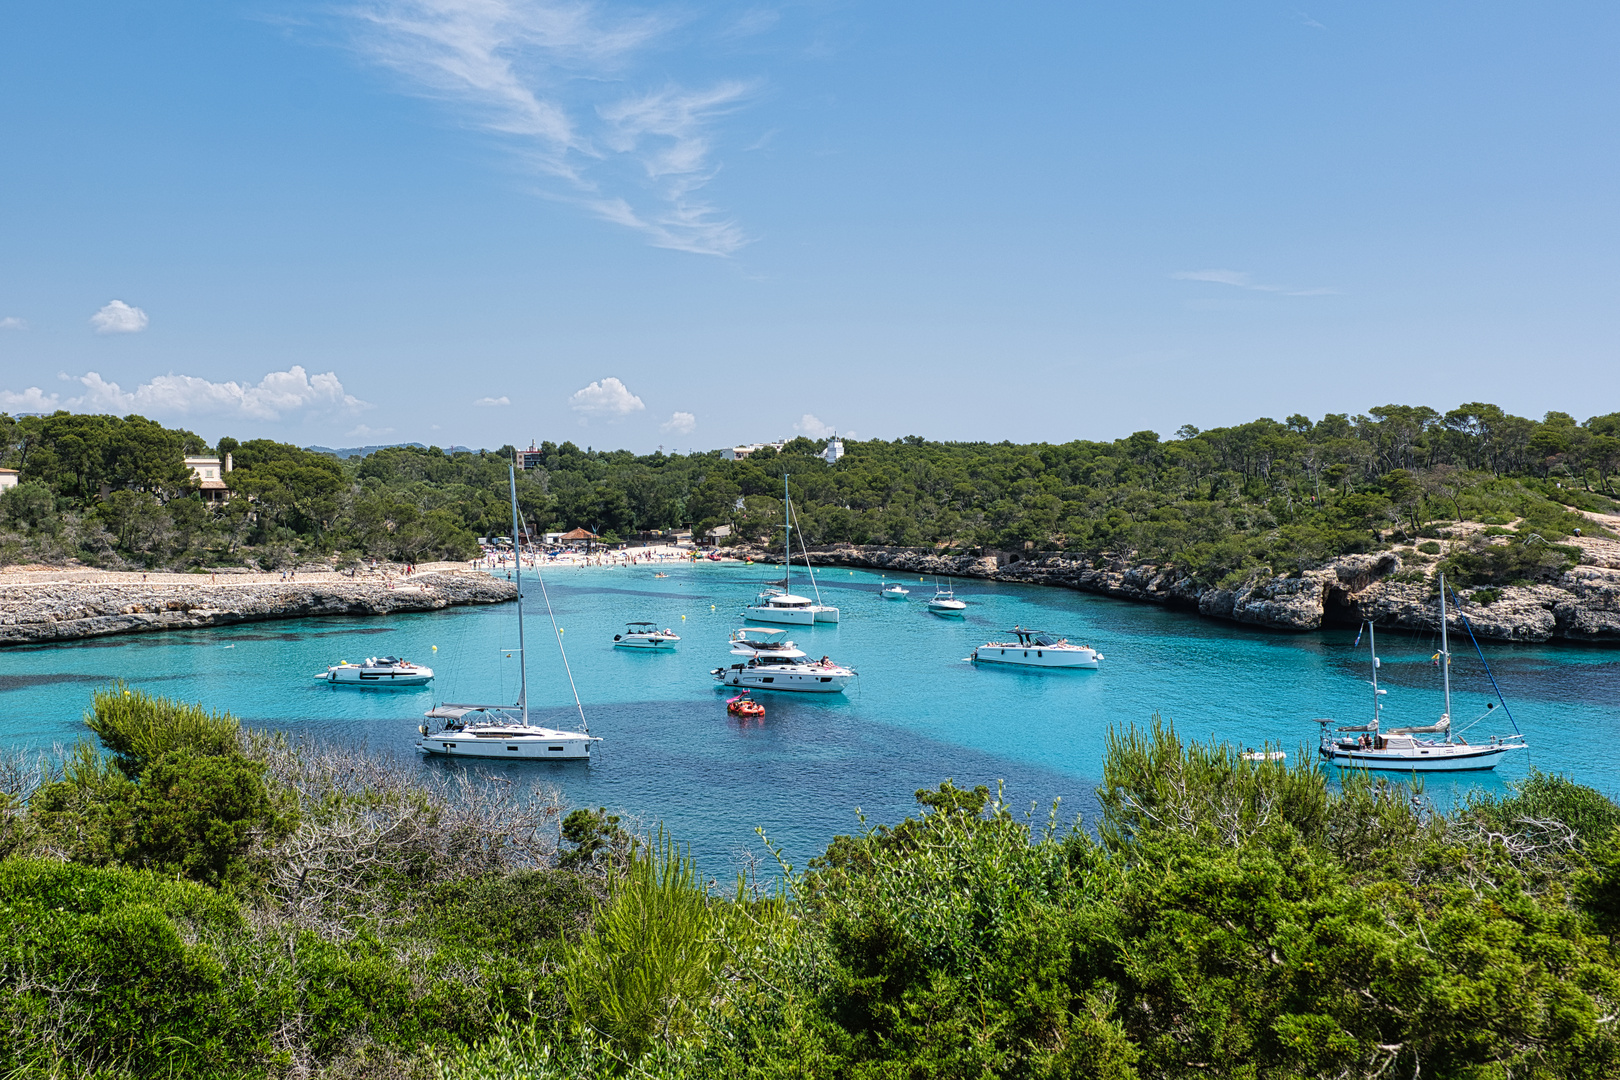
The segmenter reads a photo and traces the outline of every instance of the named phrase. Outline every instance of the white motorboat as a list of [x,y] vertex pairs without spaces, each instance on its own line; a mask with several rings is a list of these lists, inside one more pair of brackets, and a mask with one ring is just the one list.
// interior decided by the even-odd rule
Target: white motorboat
[[987,643],[976,648],[970,658],[977,662],[1007,664],[1046,669],[1096,669],[1103,656],[1090,647],[1070,644],[1067,640],[1041,632],[1016,627],[1011,631],[1016,637],[1015,641]]
[[397,657],[370,657],[362,663],[354,664],[343,661],[314,676],[314,680],[340,686],[385,687],[413,687],[425,685],[433,679],[434,674],[431,668],[411,663]]
[[[518,701],[511,705],[445,703],[426,713],[427,719],[441,722],[435,731],[427,724],[419,725],[421,736],[416,745],[419,752],[432,756],[517,759],[589,760],[593,744],[602,740],[590,735],[576,687],[573,696],[581,723],[579,731],[562,730],[531,724],[527,698],[523,611],[522,564],[520,559],[512,567],[517,587],[518,658],[520,679]],[[509,465],[509,485],[514,536],[521,536],[515,492],[515,469]],[[553,629],[571,688],[575,687],[553,614]],[[545,596],[544,581],[540,576],[541,592]]]
[[757,690],[774,690],[813,693],[833,693],[843,691],[856,672],[833,662],[826,656],[812,662],[794,642],[786,640],[786,631],[754,627],[745,627],[733,632],[730,639],[731,654],[748,657],[747,661],[713,669],[711,673],[721,686]]
[[[805,547],[805,562],[812,586],[817,595],[815,599],[796,595],[791,592],[791,540],[794,518],[787,478],[784,474],[784,577],[779,587],[769,587],[758,595],[754,604],[746,609],[747,617],[756,621],[790,625],[812,625],[817,622],[837,623],[841,620],[839,608],[821,602],[813,571]],[[804,542],[801,529],[801,547]]]
[[881,588],[880,593],[886,600],[905,600],[909,595],[909,590],[905,588],[897,582],[892,584],[887,585]]
[[[1486,710],[1460,731],[1453,733],[1445,581],[1439,576],[1441,647],[1436,659],[1443,671],[1444,711],[1434,724],[1396,728],[1385,733],[1381,729],[1381,700],[1385,693],[1376,683],[1380,663],[1376,653],[1374,624],[1367,622],[1372,673],[1373,717],[1364,725],[1335,727],[1333,719],[1320,719],[1320,756],[1338,767],[1401,772],[1477,771],[1493,769],[1507,753],[1528,748],[1515,723],[1513,736],[1491,736],[1488,741],[1469,743],[1461,736],[1481,720],[1495,714],[1496,702],[1487,703]],[[1458,612],[1466,628],[1468,620]],[[1511,718],[1503,700],[1503,712]]]
[[947,586],[942,588],[936,578],[936,593],[928,602],[927,606],[929,611],[940,614],[948,615],[959,614],[963,612],[967,606],[965,602],[956,598],[953,589]]
[[656,623],[643,621],[627,623],[624,633],[615,635],[614,640],[615,647],[670,651],[681,639],[670,629],[659,630]]

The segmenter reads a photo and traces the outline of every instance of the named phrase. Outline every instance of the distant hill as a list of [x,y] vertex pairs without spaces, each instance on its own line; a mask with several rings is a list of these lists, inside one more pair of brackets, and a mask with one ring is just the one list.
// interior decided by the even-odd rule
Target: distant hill
[[[355,457],[364,457],[380,450],[400,447],[426,449],[425,444],[417,442],[391,444],[344,448],[333,448],[315,445],[304,447],[310,452],[330,454],[340,459],[347,459]],[[454,446],[447,448],[446,453],[466,451],[470,452],[471,448],[463,446]]]

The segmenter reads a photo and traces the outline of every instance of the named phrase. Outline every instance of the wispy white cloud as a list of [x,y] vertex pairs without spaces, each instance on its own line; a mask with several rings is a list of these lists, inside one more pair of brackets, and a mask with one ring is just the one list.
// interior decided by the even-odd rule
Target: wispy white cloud
[[608,377],[598,382],[593,382],[572,395],[569,400],[570,408],[588,418],[593,417],[619,418],[645,409],[644,402],[616,377]]
[[1294,296],[1338,295],[1339,289],[1319,287],[1303,288],[1266,284],[1255,282],[1250,273],[1225,269],[1209,269],[1196,271],[1180,271],[1170,275],[1174,279],[1222,284],[1248,290]]
[[471,403],[475,406],[482,407],[490,407],[509,406],[511,403],[509,397],[504,395],[499,397],[491,397],[487,396],[476,399]]
[[360,438],[379,438],[391,434],[396,429],[392,427],[374,428],[364,424],[360,424],[345,433],[345,437]]
[[1305,26],[1312,28],[1325,30],[1327,28],[1320,22],[1311,17],[1309,14],[1303,11],[1295,11],[1295,16],[1296,20]]
[[79,392],[47,393],[37,386],[18,392],[0,390],[0,405],[12,411],[46,412],[62,409],[79,412],[139,413],[155,417],[217,416],[275,420],[296,412],[353,412],[370,406],[346,392],[334,373],[310,375],[296,364],[285,372],[270,372],[256,384],[216,382],[193,376],[168,374],[159,376],[128,391],[92,371],[80,376],[60,375],[63,381],[78,384]]
[[149,320],[144,310],[115,299],[106,304],[91,317],[90,321],[98,334],[116,334],[140,332],[147,327]]
[[24,319],[17,317],[5,317],[0,319],[0,330],[24,330],[28,329],[28,323]]
[[576,204],[607,221],[640,231],[656,246],[704,254],[731,254],[749,241],[741,227],[697,194],[717,172],[712,135],[715,120],[740,105],[752,90],[749,84],[733,80],[700,90],[673,86],[624,94],[638,57],[659,44],[677,26],[673,17],[647,14],[620,15],[591,0],[369,0],[347,10],[361,54],[404,75],[412,91],[459,107],[471,125],[510,140],[523,162],[552,181],[545,194]]
[[693,413],[677,411],[672,414],[670,420],[660,425],[660,430],[667,433],[682,434],[689,434],[696,428],[696,418]]
[[832,425],[825,423],[811,413],[805,413],[798,422],[793,423],[793,429],[811,439],[824,439],[837,434],[836,428]]

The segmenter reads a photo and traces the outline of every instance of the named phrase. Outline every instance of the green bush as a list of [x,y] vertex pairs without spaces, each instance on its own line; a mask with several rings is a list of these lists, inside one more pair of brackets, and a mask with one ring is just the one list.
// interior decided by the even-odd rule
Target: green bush
[[1437,555],[1441,553],[1442,549],[1439,543],[1431,540],[1419,544],[1416,549],[1420,552],[1431,555]]

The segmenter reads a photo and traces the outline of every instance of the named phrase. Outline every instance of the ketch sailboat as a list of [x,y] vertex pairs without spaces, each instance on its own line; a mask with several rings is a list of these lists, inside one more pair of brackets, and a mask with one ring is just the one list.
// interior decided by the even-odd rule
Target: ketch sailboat
[[[522,559],[515,559],[513,569],[518,592],[517,612],[520,689],[516,705],[444,703],[426,713],[427,719],[441,721],[437,730],[431,730],[428,724],[419,725],[421,736],[416,745],[419,752],[434,756],[514,759],[589,760],[592,744],[602,740],[590,734],[564,651],[562,657],[581,722],[579,731],[560,730],[530,724],[527,696],[526,661],[523,614]],[[509,479],[514,538],[521,536],[515,492],[515,469],[509,464]],[[561,634],[556,635],[562,651]]]
[[[1385,733],[1380,730],[1382,690],[1378,687],[1379,658],[1376,653],[1373,622],[1366,622],[1372,670],[1373,716],[1368,724],[1333,728],[1333,719],[1319,719],[1321,734],[1319,752],[1322,758],[1339,767],[1405,772],[1478,771],[1493,769],[1506,753],[1528,748],[1515,723],[1513,736],[1491,736],[1488,742],[1470,744],[1461,736],[1481,720],[1495,714],[1496,702],[1487,703],[1485,712],[1461,730],[1453,734],[1446,587],[1443,574],[1439,577],[1441,646],[1437,658],[1443,673],[1444,711],[1434,724],[1396,728]],[[1474,641],[1483,665],[1485,656]],[[1512,718],[1503,699],[1503,712]],[[1459,609],[1465,628],[1469,625]],[[1486,665],[1486,673],[1497,686]]]

